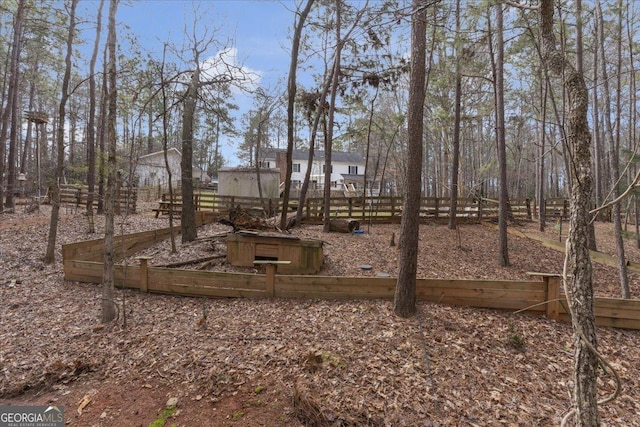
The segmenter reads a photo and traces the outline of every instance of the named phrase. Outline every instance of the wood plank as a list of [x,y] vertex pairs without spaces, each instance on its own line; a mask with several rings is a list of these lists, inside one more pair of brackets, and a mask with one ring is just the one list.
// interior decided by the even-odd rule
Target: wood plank
[[640,320],[632,319],[623,319],[596,317],[596,325],[601,326],[612,327],[624,329],[633,329],[637,330],[640,329]]
[[282,291],[275,290],[275,297],[286,298],[313,299],[334,300],[353,300],[376,299],[389,299],[393,298],[394,292],[386,293],[374,293],[372,292],[365,294],[354,292],[328,292],[312,291],[304,292]]
[[276,276],[275,281],[275,295],[283,297],[299,297],[339,299],[352,298],[388,298],[394,295],[396,283],[396,279],[388,278],[377,278],[372,282],[372,278],[364,277],[350,277],[312,276]]
[[416,283],[417,287],[424,286],[430,288],[450,288],[452,287],[468,289],[516,289],[534,291],[545,291],[546,288],[543,282],[535,280],[529,281],[497,280],[466,280],[444,279],[417,279]]
[[[529,304],[525,304],[521,301],[499,300],[492,298],[467,298],[444,296],[442,297],[419,298],[424,300],[446,305],[452,305],[472,307],[483,308],[487,308],[509,310],[520,310],[529,306]],[[525,311],[528,312],[541,314],[545,312],[544,306],[538,306]]]
[[286,297],[287,296],[293,296],[298,297],[311,294],[318,295],[322,295],[326,298],[332,299],[335,298],[339,299],[348,297],[351,298],[382,298],[393,297],[395,290],[395,286],[381,287],[354,286],[340,287],[329,284],[320,285],[300,284],[284,284],[278,281],[278,277],[276,277],[274,291],[276,296]]
[[78,260],[67,260],[64,265],[64,280],[88,283],[102,283],[103,264],[98,262]]
[[373,287],[379,286],[383,287],[391,285],[391,286],[395,287],[397,279],[393,278],[362,277],[342,276],[327,276],[315,275],[311,276],[299,275],[291,275],[287,276],[278,276],[276,279],[284,284],[291,283],[297,283],[322,286],[365,286],[370,285]]
[[278,244],[256,243],[255,246],[255,257],[262,257],[273,258],[278,259]]
[[265,290],[246,289],[238,288],[209,287],[203,286],[195,286],[191,284],[181,283],[167,283],[163,284],[155,284],[150,287],[150,292],[167,294],[193,296],[210,297],[253,298],[265,298],[267,295]]
[[154,284],[186,283],[200,286],[233,288],[236,289],[242,289],[265,290],[265,278],[263,275],[230,273],[220,273],[204,271],[188,270],[172,269],[157,267],[149,267],[149,289],[153,289]]
[[139,289],[140,285],[140,267],[137,265],[129,265],[125,267],[124,265],[114,265],[114,286],[122,286],[123,281],[125,281],[125,287],[136,289]]
[[640,300],[628,300],[608,298],[594,298],[594,312],[596,316],[616,318],[625,319],[640,320]]
[[[522,308],[545,301],[546,291],[522,291],[510,289],[489,289],[477,288],[473,289],[459,288],[451,288],[447,289],[441,288],[428,288],[422,287],[416,290],[416,295],[422,298],[426,298],[431,300],[439,297],[446,298],[477,299],[494,299],[502,301],[510,301]],[[545,307],[539,307],[540,311]]]

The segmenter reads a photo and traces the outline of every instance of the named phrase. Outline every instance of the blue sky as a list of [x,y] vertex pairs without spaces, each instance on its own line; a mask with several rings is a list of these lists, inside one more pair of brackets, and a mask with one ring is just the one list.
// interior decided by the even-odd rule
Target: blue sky
[[179,0],[142,0],[121,3],[118,12],[118,21],[128,26],[131,33],[136,35],[139,41],[150,51],[160,53],[162,48],[162,42],[171,40],[177,44],[184,38],[185,24],[189,32],[194,21],[194,7],[197,11],[200,30],[215,31],[220,40],[229,40],[238,51],[238,59],[249,68],[262,72],[266,83],[274,82],[285,73],[288,67],[288,44],[287,35],[293,20],[293,13],[286,8],[296,8],[292,0],[277,1],[251,0],[207,0],[201,1]]
[[[197,16],[199,36],[208,30],[208,35],[214,34],[216,39],[224,46],[235,49],[236,54],[235,61],[249,70],[260,75],[260,87],[273,88],[280,82],[286,81],[288,70],[290,41],[288,37],[293,22],[296,3],[292,0],[198,0],[121,0],[118,10],[117,19],[119,27],[118,40],[124,46],[128,45],[124,35],[131,34],[155,59],[161,59],[163,43],[167,42],[179,47],[184,43],[185,31],[192,32],[194,21],[194,9]],[[237,165],[238,160],[235,156],[236,148],[234,143],[228,140],[223,140],[223,155],[230,166]],[[233,101],[241,107],[236,114],[238,118],[251,107],[251,97],[239,94]],[[80,3],[89,16],[95,16],[99,1],[92,0]],[[106,36],[106,19],[108,11],[108,1],[103,9],[103,43]],[[217,55],[219,45],[207,51],[204,58]],[[86,30],[84,37],[92,42],[94,36],[92,28]]]

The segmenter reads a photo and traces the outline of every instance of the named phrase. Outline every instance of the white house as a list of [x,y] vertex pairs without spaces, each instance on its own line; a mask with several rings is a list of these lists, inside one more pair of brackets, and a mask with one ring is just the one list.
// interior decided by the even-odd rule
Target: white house
[[[158,151],[153,153],[147,154],[139,157],[136,169],[136,174],[138,177],[138,184],[141,186],[155,186],[168,184],[168,174],[164,157],[164,151]],[[180,181],[181,177],[181,153],[177,148],[172,147],[167,150],[168,163],[172,174],[172,181],[176,183]],[[193,175],[194,181],[209,182],[211,178],[197,166],[193,166]]]
[[[331,186],[335,189],[362,189],[364,184],[365,160],[359,153],[352,153],[336,151],[332,151],[331,168]],[[292,150],[292,173],[291,178],[292,188],[298,188],[303,181],[308,168],[308,150]],[[286,169],[286,150],[264,149],[260,159],[260,166],[264,168],[278,168],[281,172],[281,181],[284,181]],[[325,152],[316,150],[311,165],[310,188],[320,188],[324,185],[325,175]]]

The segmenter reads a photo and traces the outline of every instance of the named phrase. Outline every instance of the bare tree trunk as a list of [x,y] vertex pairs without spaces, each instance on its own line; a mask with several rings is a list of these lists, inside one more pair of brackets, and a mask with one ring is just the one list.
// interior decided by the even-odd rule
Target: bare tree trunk
[[[10,65],[11,77],[8,94],[8,99],[5,114],[10,114],[9,148],[7,160],[7,166],[6,177],[7,181],[5,205],[7,209],[14,209],[14,190],[16,174],[16,151],[20,125],[18,118],[19,114],[20,68],[19,70],[22,34],[24,21],[25,1],[21,0],[18,3],[13,26],[13,40],[11,50],[11,61]],[[4,171],[2,166],[0,166],[0,190],[5,176]],[[0,159],[0,163],[4,164],[4,147],[1,154],[3,159]],[[0,202],[0,211],[3,210],[2,202]],[[0,144],[4,144],[4,141],[0,141]]]
[[[583,45],[582,41],[583,37],[582,24],[582,0],[576,0],[576,66],[578,73],[584,76],[583,67]],[[595,230],[594,222],[590,221],[588,224],[588,245],[589,249],[595,251],[597,250]]]
[[323,232],[330,232],[330,225],[331,185],[332,163],[333,129],[334,123],[335,109],[340,73],[340,60],[342,52],[343,42],[340,35],[341,23],[341,0],[336,0],[336,20],[335,24],[336,32],[336,48],[332,74],[331,93],[328,113],[329,117],[328,122],[328,133],[326,138],[325,149],[324,194],[324,201],[323,206],[324,210],[323,221]]
[[543,56],[550,70],[563,78],[563,82],[569,97],[567,142],[573,160],[570,172],[573,176],[572,182],[570,226],[565,262],[565,268],[563,280],[569,304],[574,335],[575,351],[573,407],[577,426],[594,426],[599,425],[597,398],[598,357],[592,350],[598,347],[593,306],[593,287],[592,267],[587,242],[589,215],[592,185],[591,158],[590,148],[591,138],[587,117],[588,105],[588,93],[583,76],[565,58],[557,49],[553,28],[554,0],[542,0],[540,6],[540,20]]
[[107,43],[108,57],[108,107],[107,120],[105,125],[108,143],[107,176],[107,185],[104,204],[105,212],[105,241],[102,292],[102,309],[101,322],[106,323],[116,319],[116,305],[114,299],[114,284],[115,280],[114,273],[115,254],[114,235],[114,213],[117,165],[116,160],[116,149],[117,137],[116,133],[117,107],[116,66],[116,14],[119,0],[111,0],[109,10],[108,39]]
[[409,317],[416,314],[416,284],[419,230],[419,216],[421,189],[422,158],[423,154],[422,145],[424,124],[423,119],[425,91],[426,47],[426,26],[427,8],[422,0],[413,0],[412,6],[411,33],[411,56],[408,111],[408,163],[405,172],[405,185],[403,211],[400,235],[399,264],[398,279],[395,292],[394,307],[395,314],[402,317]]
[[[455,104],[454,123],[453,146],[451,176],[451,184],[450,205],[448,229],[456,229],[456,216],[457,212],[459,169],[460,147],[460,132],[461,110],[461,85],[462,81],[461,64],[461,48],[458,41],[455,45],[456,55],[455,74]],[[456,1],[456,31],[455,40],[459,41],[460,25],[460,0]]]
[[503,4],[499,2],[495,5],[496,11],[496,52],[495,59],[492,51],[492,64],[494,79],[494,88],[496,111],[496,129],[497,151],[499,170],[499,202],[498,225],[498,261],[499,265],[505,267],[510,265],[508,250],[507,218],[509,209],[506,150],[505,133],[504,90],[504,66],[503,15]]
[[313,5],[314,0],[307,0],[306,4],[294,26],[294,34],[292,42],[291,60],[289,71],[287,91],[287,144],[286,161],[285,184],[283,199],[283,205],[280,224],[280,228],[284,230],[286,226],[291,184],[292,164],[292,155],[294,143],[295,107],[295,100],[297,89],[297,84],[296,80],[300,41],[304,25]]
[[183,115],[182,139],[181,178],[182,207],[181,216],[181,235],[182,243],[193,241],[197,238],[197,230],[195,224],[195,208],[193,198],[193,172],[192,168],[193,154],[193,123],[194,123],[198,89],[200,72],[200,67],[198,55],[194,58],[195,66],[185,99]]
[[58,113],[58,123],[56,139],[57,155],[54,182],[52,186],[51,203],[52,207],[47,248],[44,260],[45,264],[52,264],[55,260],[55,247],[56,243],[60,203],[60,193],[59,188],[63,173],[64,159],[64,128],[66,112],[66,106],[69,96],[69,85],[72,65],[71,60],[73,52],[73,43],[76,23],[75,16],[76,8],[79,0],[72,0],[70,11],[69,24],[69,30],[67,40],[67,50],[65,60],[65,69],[61,91],[61,98]]
[[[596,41],[593,45],[593,72],[592,77],[593,81],[592,100],[593,111],[592,116],[593,127],[594,153],[595,185],[594,185],[596,205],[600,205],[604,202],[602,193],[603,179],[603,170],[602,166],[603,160],[602,142],[601,142],[599,125],[600,123],[600,118],[598,97],[599,79],[599,51],[598,44]],[[594,38],[598,39],[599,25],[597,18],[594,21]]]
[[95,65],[99,49],[99,43],[101,34],[102,20],[102,12],[104,5],[104,0],[101,0],[98,10],[97,18],[96,35],[90,63],[89,76],[89,110],[87,136],[87,161],[88,165],[87,178],[88,191],[86,209],[89,227],[88,228],[89,233],[95,233],[95,227],[93,207],[96,176],[96,156],[95,152],[96,140],[95,122],[96,96]]
[[173,202],[174,198],[172,178],[173,175],[170,166],[167,154],[168,146],[168,117],[167,119],[168,110],[166,88],[166,84],[164,75],[164,71],[166,58],[166,51],[167,47],[165,43],[163,50],[162,64],[159,71],[160,73],[160,78],[162,102],[162,135],[163,137],[162,142],[164,162],[167,173],[168,181],[169,205],[169,223],[170,231],[171,253],[176,253],[176,245],[174,229],[174,211]]
[[539,162],[538,193],[537,197],[538,201],[539,217],[539,230],[544,231],[546,224],[546,213],[545,190],[546,185],[545,166],[546,127],[547,107],[547,96],[549,83],[547,79],[542,79],[542,98],[541,112],[542,116],[541,123],[541,131],[539,157]]
[[262,133],[262,127],[263,121],[261,108],[259,108],[257,112],[258,116],[258,125],[256,130],[255,153],[255,159],[256,181],[258,192],[258,197],[262,206],[264,206],[264,198],[261,179],[261,171],[260,173],[261,166],[259,158],[261,153]]
[[332,79],[330,75],[327,80],[322,94],[320,95],[319,100],[311,129],[307,167],[302,185],[300,191],[296,215],[296,223],[300,223],[302,216],[310,179],[313,164],[315,148],[315,143],[320,120],[323,119],[324,107],[324,100],[328,92],[329,84]]
[[[617,5],[618,11],[617,67],[616,90],[616,120],[615,152],[610,159],[614,160],[614,167],[612,167],[613,176],[616,183],[621,177],[620,171],[621,127],[622,105],[622,91],[621,87],[622,83],[622,21],[623,7],[622,0],[619,0]],[[630,292],[626,258],[622,233],[622,220],[621,203],[616,203],[613,207],[613,216],[619,271],[622,298],[630,299]],[[618,185],[614,185],[613,197],[617,198],[620,192]]]
[[[363,200],[366,200],[368,187],[367,182],[367,178],[369,171],[370,148],[371,144],[371,132],[373,124],[375,102],[378,96],[379,89],[376,85],[374,95],[371,101],[371,106],[370,108],[367,129],[366,146],[365,161],[363,193]],[[377,166],[374,171],[373,177],[375,181],[377,174]],[[363,213],[364,213],[367,205],[366,202],[362,204]],[[369,189],[369,190],[371,194],[371,190]]]
[[[34,124],[32,120],[28,120],[27,127],[26,136],[23,147],[21,155],[19,171],[22,174],[27,173],[27,162],[29,162],[31,155],[30,155],[33,138],[33,132]],[[30,82],[28,111],[30,112],[34,110],[34,104],[36,88],[36,85],[34,81]],[[37,72],[38,64],[36,63],[34,67],[36,74]]]
[[[596,1],[596,13],[600,28],[599,35],[599,39],[601,58],[601,67],[603,83],[603,93],[605,100],[605,117],[604,121],[610,144],[609,153],[609,160],[611,172],[611,193],[612,199],[616,199],[620,195],[619,186],[619,180],[620,176],[619,167],[620,143],[620,103],[621,99],[620,86],[620,73],[618,73],[617,86],[616,111],[616,130],[614,135],[612,120],[611,101],[605,58],[604,41],[604,24],[600,5],[600,1]],[[612,217],[616,244],[618,265],[622,298],[629,298],[630,294],[623,239],[622,236],[621,213],[620,203],[615,203],[612,208]],[[618,65],[620,68],[621,62],[621,41],[619,38],[618,49]]]
[[102,89],[101,91],[99,115],[99,120],[97,128],[99,154],[98,159],[98,191],[97,214],[101,215],[104,211],[104,191],[105,178],[104,174],[105,170],[105,152],[106,132],[108,87],[108,69],[108,51],[105,47],[103,57]]
[[[636,77],[637,75],[635,67],[631,67],[630,72],[629,108],[629,117],[637,117],[637,84]],[[634,36],[631,30],[632,22],[635,22],[635,15],[629,11],[629,4],[627,4],[627,35],[629,54],[629,63],[634,64]],[[640,249],[640,228],[638,207],[639,207],[637,193],[633,195],[634,212],[634,223],[636,239],[636,246]],[[628,140],[633,142],[633,146],[630,148],[633,153],[637,152],[638,143],[636,138],[637,130],[637,126],[629,126],[629,131]],[[633,173],[634,175],[638,173],[637,170],[638,166],[634,162]],[[629,161],[635,160],[635,155]]]

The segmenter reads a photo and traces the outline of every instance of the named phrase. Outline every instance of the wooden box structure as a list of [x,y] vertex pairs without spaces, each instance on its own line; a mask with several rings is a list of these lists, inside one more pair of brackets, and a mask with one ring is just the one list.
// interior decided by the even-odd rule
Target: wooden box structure
[[278,264],[277,269],[278,273],[293,274],[315,274],[319,272],[323,262],[323,248],[322,241],[316,240],[303,240],[297,237],[274,234],[243,232],[227,234],[227,261],[232,265],[249,267],[253,266],[255,260],[291,261],[291,264]]

